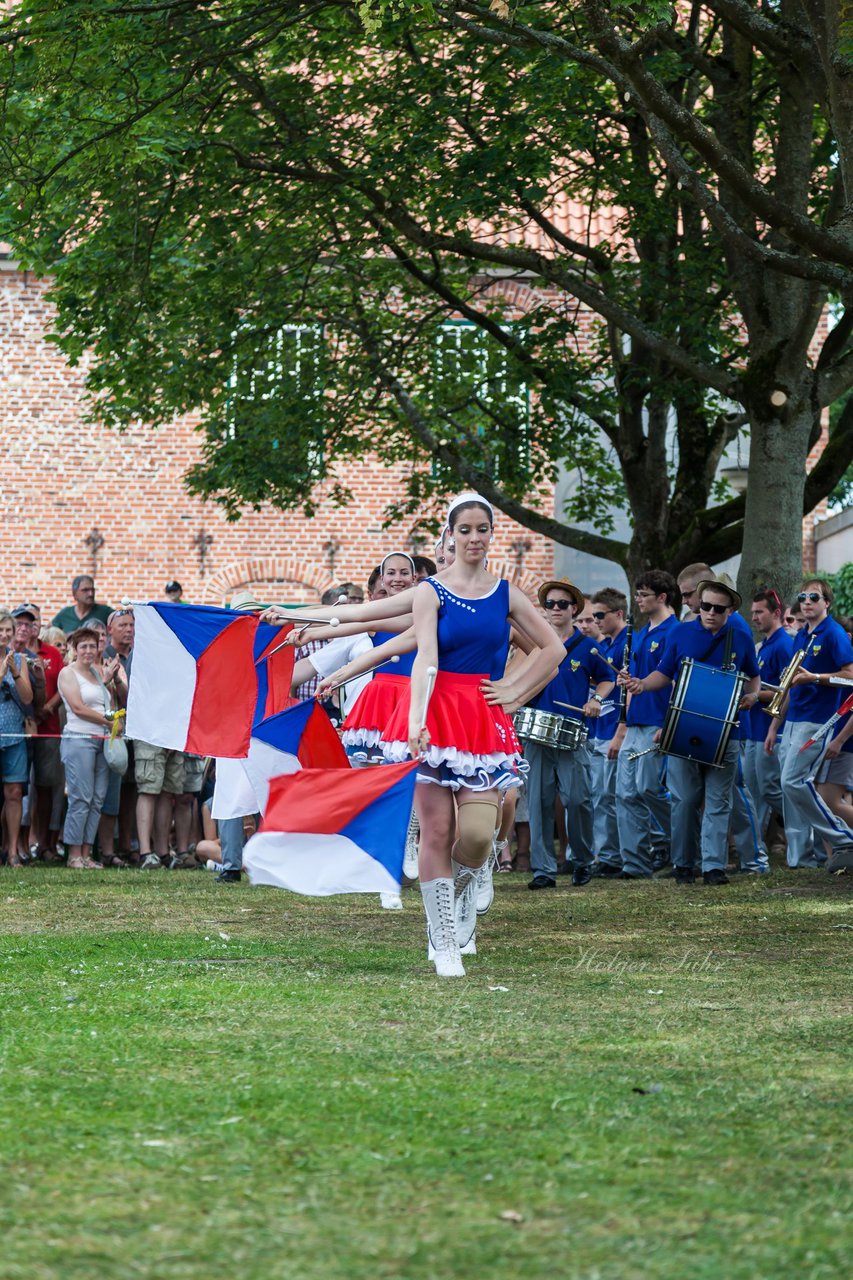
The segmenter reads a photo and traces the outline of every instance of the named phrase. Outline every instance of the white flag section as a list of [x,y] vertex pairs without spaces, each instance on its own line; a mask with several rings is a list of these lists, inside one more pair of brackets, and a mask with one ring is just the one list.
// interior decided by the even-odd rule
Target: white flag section
[[251,837],[244,849],[244,861],[252,883],[276,886],[300,894],[312,896],[326,896],[345,893],[400,892],[400,883],[385,866],[344,836],[331,834],[262,832]]
[[266,812],[271,779],[275,777],[293,773],[303,768],[295,755],[285,752],[258,738],[253,736],[251,740],[248,758],[242,762],[246,776],[253,790],[258,811],[262,814]]
[[416,761],[369,770],[343,768],[307,769],[270,780],[267,809],[261,831],[247,842],[242,856],[252,883],[281,887],[297,893],[318,896],[347,893],[397,892],[402,878],[403,857],[414,795]]
[[220,820],[246,816],[259,812],[256,793],[244,767],[245,761],[227,758],[217,758],[214,791],[211,806],[211,815],[214,820]]

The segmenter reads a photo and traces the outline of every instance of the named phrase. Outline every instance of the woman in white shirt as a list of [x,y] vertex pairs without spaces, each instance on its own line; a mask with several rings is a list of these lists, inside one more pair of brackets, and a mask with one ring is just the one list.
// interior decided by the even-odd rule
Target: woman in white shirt
[[101,678],[96,674],[99,654],[99,638],[96,631],[83,627],[70,636],[73,658],[59,675],[58,688],[65,706],[67,719],[61,742],[61,756],[65,768],[68,805],[64,830],[64,839],[68,852],[67,866],[74,869],[101,869],[101,864],[93,859],[91,854],[107,789],[109,773],[104,752],[104,739],[112,724],[110,697],[104,685],[114,677],[117,658],[106,664]]

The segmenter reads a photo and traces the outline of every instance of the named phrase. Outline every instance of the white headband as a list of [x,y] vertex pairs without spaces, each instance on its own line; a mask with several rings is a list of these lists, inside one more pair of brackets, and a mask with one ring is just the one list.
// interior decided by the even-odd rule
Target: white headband
[[380,564],[380,576],[383,576],[385,565],[388,559],[398,556],[402,557],[408,560],[411,567],[413,576],[416,572],[415,564],[412,558],[408,553],[400,551],[392,551],[384,557]]
[[452,514],[461,506],[479,505],[486,509],[490,514],[493,525],[494,523],[494,509],[491,503],[479,494],[472,491],[467,491],[452,499],[448,508],[446,519],[446,528],[450,530]]

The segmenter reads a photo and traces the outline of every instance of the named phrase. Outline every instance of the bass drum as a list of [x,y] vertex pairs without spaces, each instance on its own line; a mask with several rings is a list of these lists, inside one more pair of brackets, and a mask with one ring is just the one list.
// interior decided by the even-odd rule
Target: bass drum
[[661,752],[716,767],[722,767],[732,731],[738,724],[739,707],[747,677],[737,672],[725,671],[699,663],[692,659],[684,659],[674,686],[665,719],[660,742]]
[[519,739],[535,742],[561,750],[574,750],[587,742],[588,729],[582,722],[560,715],[532,708],[526,707],[519,710],[512,719]]

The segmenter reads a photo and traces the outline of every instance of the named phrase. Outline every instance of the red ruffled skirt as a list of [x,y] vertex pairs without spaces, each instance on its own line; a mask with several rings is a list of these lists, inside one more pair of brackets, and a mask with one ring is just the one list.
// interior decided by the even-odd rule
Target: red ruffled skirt
[[407,676],[380,673],[374,677],[362,691],[344,721],[342,727],[341,739],[349,754],[365,751],[375,751],[384,735],[384,729],[404,697],[408,706],[408,690],[411,682]]
[[[429,705],[426,724],[430,740],[417,780],[455,788],[464,787],[475,790],[502,789],[520,785],[526,767],[512,721],[502,708],[488,705],[479,688],[488,674],[460,674],[439,671]],[[382,735],[382,747],[386,760],[397,762],[408,758],[408,725],[411,691],[410,687],[385,726]]]

